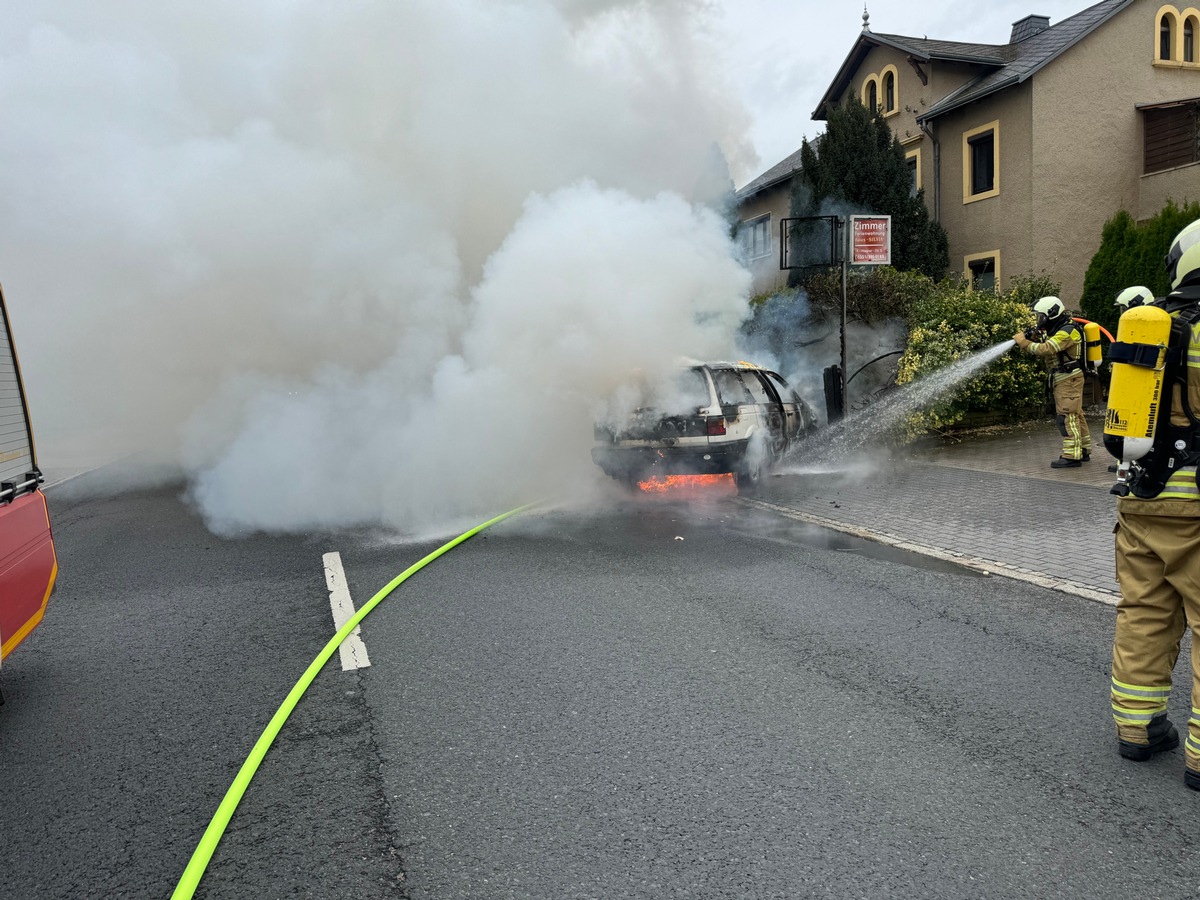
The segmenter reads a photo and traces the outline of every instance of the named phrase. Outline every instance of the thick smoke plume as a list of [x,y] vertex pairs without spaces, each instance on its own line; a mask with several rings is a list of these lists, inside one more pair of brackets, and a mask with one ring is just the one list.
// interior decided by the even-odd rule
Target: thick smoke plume
[[742,174],[750,163],[742,114],[719,82],[702,0],[393,1],[136,4],[130,0],[10,3],[0,41],[0,90],[7,121],[0,133],[0,269],[22,357],[44,467],[60,456],[103,458],[130,451],[182,465],[199,510],[217,530],[284,530],[381,522],[420,531],[555,492],[597,476],[587,452],[596,405],[632,368],[659,369],[676,357],[731,354],[749,285],[714,206],[731,185],[725,161]]

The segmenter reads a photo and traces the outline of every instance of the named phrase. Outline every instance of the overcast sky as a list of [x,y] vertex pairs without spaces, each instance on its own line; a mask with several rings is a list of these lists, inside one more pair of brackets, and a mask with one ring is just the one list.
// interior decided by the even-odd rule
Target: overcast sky
[[[805,138],[814,138],[824,127],[810,117],[861,31],[863,6],[855,0],[718,0],[719,31],[729,39],[726,49],[732,85],[744,102],[753,122],[750,136],[760,159],[754,172],[734,172],[739,187],[798,149]],[[874,32],[978,43],[1007,43],[1013,22],[1032,14],[1049,16],[1052,25],[1091,6],[1089,0],[999,0],[969,5],[956,0],[867,0],[870,27]]]

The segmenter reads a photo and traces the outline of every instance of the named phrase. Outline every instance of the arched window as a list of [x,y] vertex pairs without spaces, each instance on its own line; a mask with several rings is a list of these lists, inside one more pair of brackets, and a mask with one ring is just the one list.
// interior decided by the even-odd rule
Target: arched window
[[1159,60],[1170,60],[1172,57],[1173,39],[1173,22],[1170,14],[1163,14],[1160,19],[1159,36]]
[[891,72],[886,72],[883,77],[883,99],[885,112],[893,112],[896,108],[896,96],[895,75]]
[[875,80],[871,79],[868,84],[867,91],[867,108],[873,113],[878,110],[878,101],[877,86]]
[[1190,16],[1184,21],[1183,32],[1183,61],[1187,63],[1196,63],[1196,51],[1195,46],[1197,27],[1198,23],[1196,17]]

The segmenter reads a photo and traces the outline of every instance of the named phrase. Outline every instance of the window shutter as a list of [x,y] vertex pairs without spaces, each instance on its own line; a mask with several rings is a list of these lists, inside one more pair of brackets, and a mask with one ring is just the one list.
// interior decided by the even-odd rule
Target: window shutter
[[1197,146],[1198,141],[1197,110],[1200,104],[1188,104],[1159,109],[1147,109],[1144,115],[1144,173],[1152,173],[1198,161]]

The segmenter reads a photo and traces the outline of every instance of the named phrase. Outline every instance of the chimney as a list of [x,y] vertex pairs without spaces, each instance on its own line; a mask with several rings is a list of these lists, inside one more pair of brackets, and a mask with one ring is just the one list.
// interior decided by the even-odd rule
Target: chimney
[[1045,30],[1050,27],[1050,20],[1048,16],[1030,15],[1013,23],[1010,44],[1016,44]]

